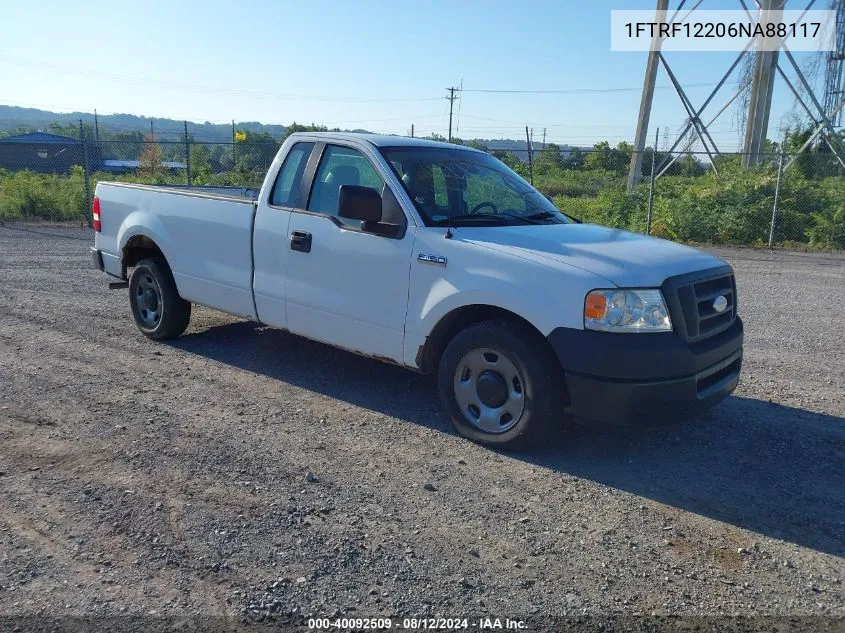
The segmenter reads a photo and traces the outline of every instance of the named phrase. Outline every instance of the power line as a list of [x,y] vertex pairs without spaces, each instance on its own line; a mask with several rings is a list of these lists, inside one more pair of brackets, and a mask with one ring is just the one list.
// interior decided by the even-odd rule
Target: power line
[[[505,89],[463,89],[462,92],[490,93],[491,94],[594,94],[629,92],[637,92],[641,91],[642,87],[630,88],[619,88],[595,88],[552,90]],[[714,82],[706,83],[688,84],[688,87],[711,87],[717,84]],[[674,88],[671,86],[655,86],[655,90],[666,90]]]
[[204,94],[210,94],[230,96],[241,96],[255,98],[269,98],[287,100],[301,100],[306,101],[359,103],[383,102],[438,101],[438,97],[411,98],[407,97],[337,97],[321,95],[308,95],[216,87],[188,83],[167,81],[70,67],[44,62],[23,59],[7,55],[0,54],[0,63],[50,70],[90,77],[94,77],[127,83],[148,86],[165,87]]

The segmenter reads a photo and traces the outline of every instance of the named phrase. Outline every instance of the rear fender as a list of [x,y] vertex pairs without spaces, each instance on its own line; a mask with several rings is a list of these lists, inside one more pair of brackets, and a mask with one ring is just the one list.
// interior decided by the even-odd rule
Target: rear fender
[[170,248],[171,244],[169,233],[166,228],[156,215],[142,210],[138,210],[131,213],[125,218],[118,231],[117,240],[119,252],[122,258],[125,247],[132,238],[140,236],[150,239],[158,246],[172,270],[175,270]]

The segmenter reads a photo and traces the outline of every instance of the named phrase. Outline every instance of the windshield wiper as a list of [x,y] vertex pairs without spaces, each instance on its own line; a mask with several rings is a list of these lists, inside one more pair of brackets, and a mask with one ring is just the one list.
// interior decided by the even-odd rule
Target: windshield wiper
[[527,218],[537,220],[543,219],[547,219],[554,216],[555,214],[549,211],[542,211],[525,217]]
[[[544,211],[537,213],[526,217],[537,220],[551,218],[556,216],[555,212]],[[582,221],[578,219],[568,215],[563,215],[570,220],[575,223],[582,223]]]
[[507,223],[510,219],[514,219],[526,224],[538,224],[538,222],[529,219],[518,215],[501,212],[494,214],[490,213],[478,214],[463,214],[452,216],[448,219],[439,221],[437,225],[444,225],[451,220],[452,225],[462,222],[490,222],[499,224],[503,223]]

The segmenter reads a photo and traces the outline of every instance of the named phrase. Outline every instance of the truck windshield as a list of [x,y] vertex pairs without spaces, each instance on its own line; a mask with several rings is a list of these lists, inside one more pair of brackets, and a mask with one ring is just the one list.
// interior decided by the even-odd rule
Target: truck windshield
[[380,151],[396,173],[427,226],[445,226],[449,221],[454,226],[512,226],[542,224],[563,224],[573,222],[557,210],[551,202],[496,158],[484,153],[457,148],[385,147]]

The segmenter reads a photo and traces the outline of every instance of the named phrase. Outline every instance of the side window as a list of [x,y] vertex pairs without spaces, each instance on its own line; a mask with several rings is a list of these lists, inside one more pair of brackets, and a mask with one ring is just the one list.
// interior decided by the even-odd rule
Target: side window
[[446,177],[440,165],[423,163],[409,160],[406,164],[398,166],[398,162],[392,163],[404,184],[409,195],[418,209],[428,217],[433,218],[445,218],[448,213],[449,201]]
[[384,182],[367,158],[355,149],[328,144],[324,152],[317,171],[308,204],[307,210],[335,216],[343,223],[350,226],[360,226],[359,222],[338,217],[339,190],[342,185],[356,185],[374,188],[383,194]]
[[270,204],[277,206],[292,207],[296,206],[302,178],[305,168],[314,145],[313,143],[297,143],[290,149],[278,174],[271,195]]

